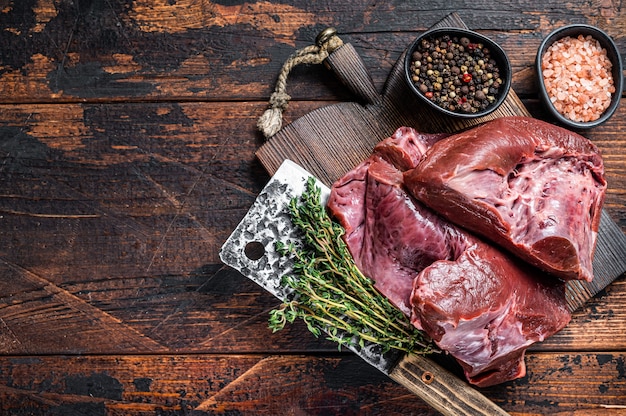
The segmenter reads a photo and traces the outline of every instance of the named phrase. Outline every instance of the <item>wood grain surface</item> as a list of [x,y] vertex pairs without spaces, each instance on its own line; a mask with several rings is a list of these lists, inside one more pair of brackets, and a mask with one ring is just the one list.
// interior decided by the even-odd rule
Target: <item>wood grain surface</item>
[[[379,93],[398,57],[416,35],[455,10],[469,27],[493,38],[507,51],[514,67],[513,88],[534,117],[550,120],[538,102],[533,64],[540,40],[554,28],[570,23],[590,23],[613,35],[624,58],[626,47],[626,10],[617,2],[446,2],[319,2],[156,0],[0,0],[0,389],[0,414],[33,415],[259,414],[274,415],[435,415],[435,411],[414,395],[359,359],[328,341],[315,338],[300,324],[273,335],[267,328],[267,312],[276,306],[275,298],[219,262],[218,250],[270,177],[254,154],[264,142],[256,127],[283,63],[295,50],[311,44],[320,30],[333,25],[362,58]],[[482,392],[511,414],[614,415],[626,412],[626,280],[623,276],[574,314],[572,322],[561,332],[531,349],[527,356],[528,376]],[[626,108],[622,102],[615,116],[603,125],[584,133],[603,151],[609,185],[605,209],[626,232]],[[289,78],[287,91],[293,98],[285,114],[287,123],[326,105],[355,100],[353,95],[322,65],[296,67]],[[458,373],[455,364],[442,358],[442,365]]]

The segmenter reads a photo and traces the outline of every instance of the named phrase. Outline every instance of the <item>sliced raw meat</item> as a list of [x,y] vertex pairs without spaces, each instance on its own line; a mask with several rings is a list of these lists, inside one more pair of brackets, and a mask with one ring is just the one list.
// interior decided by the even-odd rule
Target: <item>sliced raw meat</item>
[[584,137],[554,125],[530,118],[510,117],[495,120],[437,142],[428,152],[416,168],[405,173],[404,181],[411,194],[451,221],[501,245],[532,264],[563,279],[578,279],[591,281],[593,277],[592,261],[606,187],[602,159],[596,146]]
[[421,270],[436,260],[450,257],[449,252],[453,249],[445,239],[447,222],[427,209],[417,209],[406,192],[401,187],[403,178],[402,173],[394,164],[404,170],[413,168],[429,146],[444,135],[423,135],[410,128],[399,128],[395,134],[377,145],[372,156],[335,183],[332,189],[328,204],[329,209],[346,231],[345,240],[356,264],[363,273],[372,278],[376,276],[375,285],[390,301],[406,314],[410,314],[409,300],[413,281],[417,270]]
[[510,257],[489,245],[478,242],[453,261],[437,261],[417,276],[412,297],[413,312],[412,321],[416,327],[422,329],[433,338],[441,349],[449,352],[462,366],[467,379],[473,384],[483,387],[522,377],[526,374],[524,359],[525,349],[534,343],[543,340],[563,328],[571,320],[565,297],[564,283],[556,279],[546,279],[537,274],[537,270]]
[[[377,146],[372,156],[334,184],[328,203],[329,209],[347,231],[344,237],[359,269],[374,281],[377,288],[445,350],[450,352],[461,364],[471,382],[483,386],[506,381],[525,375],[524,352],[528,345],[549,336],[567,324],[569,317],[564,294],[564,284],[553,279],[535,279],[532,274],[537,271],[453,225],[410,196],[404,188],[402,171],[413,168],[428,147],[443,136],[420,135],[411,129],[403,128]],[[538,304],[530,304],[534,296]]]

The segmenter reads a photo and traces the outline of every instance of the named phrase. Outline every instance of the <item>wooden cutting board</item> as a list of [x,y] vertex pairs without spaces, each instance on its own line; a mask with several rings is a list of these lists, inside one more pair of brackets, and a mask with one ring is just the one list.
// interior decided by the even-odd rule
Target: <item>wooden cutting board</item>
[[[512,88],[503,104],[496,110],[487,116],[475,119],[454,118],[443,115],[425,106],[411,94],[407,87],[403,72],[404,53],[399,57],[386,82],[382,94],[378,93],[361,58],[350,44],[345,44],[329,55],[324,64],[358,97],[358,102],[345,102],[316,109],[286,126],[268,140],[257,152],[257,157],[270,174],[274,174],[286,158],[294,161],[329,186],[370,155],[373,148],[378,142],[391,135],[399,126],[410,126],[421,132],[444,132],[453,133],[499,117],[510,116],[531,116]],[[626,236],[603,210],[594,262],[594,282],[572,281],[567,284],[567,297],[570,310],[576,309],[626,271]],[[467,27],[457,14],[452,13],[432,27]]]

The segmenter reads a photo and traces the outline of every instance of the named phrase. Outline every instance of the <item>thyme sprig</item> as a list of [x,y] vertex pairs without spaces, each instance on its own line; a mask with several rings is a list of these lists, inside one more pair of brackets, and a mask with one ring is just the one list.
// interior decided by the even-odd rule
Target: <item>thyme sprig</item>
[[321,191],[313,178],[308,178],[304,194],[289,201],[289,212],[292,223],[302,233],[303,245],[278,242],[275,247],[280,254],[292,257],[294,262],[292,274],[283,277],[283,284],[295,290],[293,300],[283,303],[281,307],[270,312],[269,327],[275,332],[283,329],[286,324],[301,318],[316,337],[320,335],[323,328],[328,334],[328,339],[337,342],[340,347],[357,345],[362,348],[368,343],[379,344],[385,352],[393,349],[422,354],[433,352],[435,348],[430,340],[410,323],[409,319],[375,288],[372,280],[363,275],[357,267],[342,237],[344,230],[339,224],[331,219],[320,199]]

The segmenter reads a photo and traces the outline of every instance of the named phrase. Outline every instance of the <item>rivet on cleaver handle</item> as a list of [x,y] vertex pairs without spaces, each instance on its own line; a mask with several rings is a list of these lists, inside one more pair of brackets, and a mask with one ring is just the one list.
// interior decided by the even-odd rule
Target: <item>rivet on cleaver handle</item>
[[[292,161],[286,159],[259,195],[247,214],[222,247],[220,257],[225,264],[235,269],[267,290],[282,301],[289,298],[291,291],[281,285],[282,276],[290,273],[292,269],[291,263],[275,251],[275,241],[287,242],[297,240],[298,234],[291,222],[287,209],[290,200],[304,192],[306,182],[312,175]],[[507,415],[504,411],[479,392],[460,379],[426,357],[410,354],[392,353],[382,354],[378,345],[372,344],[361,348],[356,346],[349,348],[366,361],[408,389],[444,415],[456,416],[461,415]],[[328,197],[329,189],[318,181],[324,199]]]

